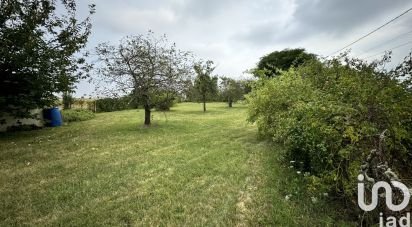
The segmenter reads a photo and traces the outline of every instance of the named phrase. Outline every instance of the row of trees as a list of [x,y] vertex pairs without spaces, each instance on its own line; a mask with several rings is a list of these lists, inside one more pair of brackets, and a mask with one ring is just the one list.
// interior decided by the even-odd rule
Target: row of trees
[[[91,31],[90,17],[95,11],[95,5],[90,5],[89,16],[80,21],[76,16],[76,0],[55,1],[13,0],[0,2],[0,72],[2,76],[0,82],[0,114],[7,113],[16,117],[29,117],[29,110],[55,105],[58,100],[55,94],[62,93],[64,108],[69,108],[73,100],[71,94],[77,82],[88,77],[92,66],[85,61],[86,54],[82,56],[80,52],[85,46]],[[191,53],[178,49],[174,43],[170,43],[165,36],[157,37],[151,31],[146,35],[130,36],[121,40],[120,45],[115,46],[108,43],[102,43],[95,49],[100,60],[97,64],[96,71],[103,89],[98,89],[106,96],[117,98],[126,96],[131,98],[131,102],[141,105],[145,110],[145,125],[150,125],[151,108],[168,109],[176,97],[199,99],[204,103],[204,110],[206,110],[206,101],[219,91],[217,84],[218,79],[210,74],[214,71],[213,61],[200,62],[196,63]],[[225,78],[223,85],[225,95],[230,105],[239,98],[239,88],[236,81]],[[62,9],[57,13],[57,7]],[[191,78],[196,73],[196,79]]]
[[214,69],[213,62],[211,61],[204,62],[206,63],[201,62],[195,65],[194,68],[196,73],[196,77],[192,86],[191,85],[187,91],[186,96],[187,101],[201,101],[203,104],[203,111],[206,112],[206,101],[220,101],[227,102],[229,107],[232,107],[233,103],[244,98],[244,95],[250,92],[251,88],[252,80],[247,80],[235,79],[223,76],[220,77],[216,76],[211,76]]
[[[190,53],[177,49],[176,44],[170,44],[166,36],[156,37],[153,32],[149,31],[147,35],[131,36],[125,38],[121,40],[119,45],[115,46],[107,43],[100,44],[97,48],[97,52],[101,63],[98,69],[98,74],[103,76],[102,82],[103,86],[103,92],[110,95],[129,95],[135,102],[144,107],[145,111],[145,125],[150,125],[151,113],[151,109],[156,107],[166,111],[177,97],[184,99],[182,100],[199,101],[203,102],[203,111],[206,111],[206,102],[218,94],[226,100],[230,108],[234,102],[242,98],[245,91],[246,82],[240,82],[223,76],[219,87],[218,82],[219,80],[217,76],[212,75],[215,68],[213,61],[202,61],[196,62]],[[193,80],[192,74],[197,75]],[[110,84],[113,86],[106,86]]]

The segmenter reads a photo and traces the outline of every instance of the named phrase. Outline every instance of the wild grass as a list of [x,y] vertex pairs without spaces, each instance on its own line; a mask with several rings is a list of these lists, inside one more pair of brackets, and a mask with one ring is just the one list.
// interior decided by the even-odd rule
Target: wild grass
[[92,111],[84,109],[71,109],[67,110],[62,110],[62,117],[64,122],[69,123],[67,122],[82,121],[89,120],[95,117],[95,115]]
[[0,226],[24,225],[43,226],[49,225],[78,226],[97,226],[101,225],[120,226],[200,226],[204,225],[237,226],[323,226],[348,225],[330,205],[321,202],[313,204],[310,199],[303,196],[286,200],[285,196],[296,190],[296,174],[281,165],[277,153],[278,147],[257,139],[256,127],[246,122],[246,110],[244,106],[227,107],[222,103],[208,104],[208,112],[203,113],[200,104],[185,103],[176,105],[169,113],[153,112],[153,127],[143,127],[143,110],[131,110],[97,114],[96,118],[82,122],[75,122],[66,126],[27,132],[0,134]]

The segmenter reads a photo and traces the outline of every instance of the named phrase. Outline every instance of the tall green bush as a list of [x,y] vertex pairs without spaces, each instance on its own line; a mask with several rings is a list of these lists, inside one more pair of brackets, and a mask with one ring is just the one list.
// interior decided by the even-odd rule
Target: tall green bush
[[315,61],[282,73],[280,76],[269,79],[263,78],[256,82],[253,90],[247,97],[249,105],[249,120],[256,123],[262,136],[270,137],[275,141],[285,145],[284,157],[293,163],[300,163],[296,167],[310,173],[308,189],[313,192],[327,192],[340,198],[344,198],[352,208],[357,207],[356,200],[356,185],[360,167],[371,149],[377,145],[377,135],[387,128],[389,136],[386,140],[385,159],[389,166],[403,178],[411,178],[412,156],[412,96],[410,82],[410,58],[405,59],[403,65],[392,71],[380,70],[381,64],[376,63],[368,64],[358,60],[344,57],[321,63]]

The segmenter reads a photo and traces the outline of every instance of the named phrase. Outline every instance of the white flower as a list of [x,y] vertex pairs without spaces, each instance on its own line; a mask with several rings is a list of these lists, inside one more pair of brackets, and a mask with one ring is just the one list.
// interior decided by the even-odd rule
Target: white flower
[[289,162],[292,164],[296,162],[293,160]]
[[295,168],[293,166],[289,166],[290,169]]
[[293,196],[290,194],[289,194],[285,196],[285,200],[287,201],[291,199],[290,198]]
[[316,197],[311,197],[312,204],[313,203],[317,203],[317,201],[318,201]]
[[301,171],[297,171],[296,173],[300,175],[301,173]]

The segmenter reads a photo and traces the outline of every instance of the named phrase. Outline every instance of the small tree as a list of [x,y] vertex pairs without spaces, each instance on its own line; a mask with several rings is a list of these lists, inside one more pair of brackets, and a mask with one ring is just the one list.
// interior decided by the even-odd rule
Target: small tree
[[127,37],[121,40],[120,45],[116,46],[110,45],[106,43],[100,44],[97,48],[97,52],[102,65],[99,69],[99,73],[103,76],[103,81],[106,85],[104,91],[117,95],[131,94],[132,98],[143,106],[145,110],[145,117],[144,124],[147,126],[151,124],[151,109],[156,106],[156,101],[152,98],[165,91],[177,93],[181,90],[184,83],[190,78],[191,68],[190,53],[181,51],[177,49],[175,44],[170,45],[166,37],[167,36],[155,37],[153,32],[149,31],[146,36],[140,35]]
[[228,106],[231,107],[232,107],[233,102],[235,102],[239,100],[243,97],[243,90],[241,85],[240,82],[230,78],[226,77],[221,77],[221,90],[223,98],[228,102]]
[[195,64],[194,69],[197,75],[195,79],[194,88],[201,100],[203,104],[203,110],[205,113],[206,109],[206,103],[208,96],[215,94],[217,91],[217,82],[218,78],[216,77],[212,77],[211,74],[215,68],[213,65],[213,61],[208,60],[205,63],[201,62]]

